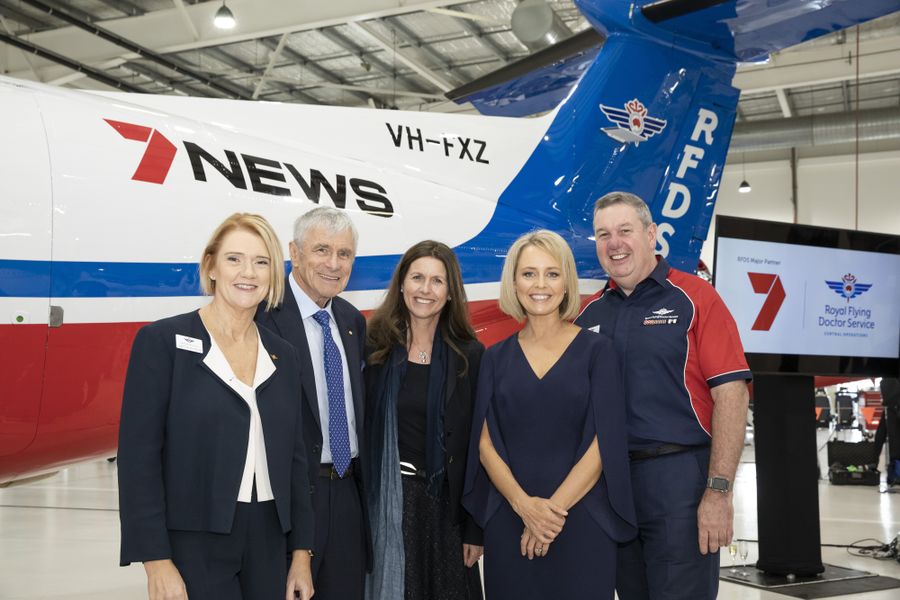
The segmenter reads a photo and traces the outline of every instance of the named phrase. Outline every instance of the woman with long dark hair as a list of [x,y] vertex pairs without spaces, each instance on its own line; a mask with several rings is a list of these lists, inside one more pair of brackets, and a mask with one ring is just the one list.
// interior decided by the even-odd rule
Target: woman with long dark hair
[[367,467],[370,475],[369,504],[374,550],[374,567],[366,586],[366,598],[373,600],[398,600],[402,599],[463,600],[482,598],[477,562],[482,553],[482,532],[460,505],[474,400],[483,346],[477,340],[467,315],[467,302],[458,262],[450,247],[435,241],[423,241],[410,248],[402,257],[394,273],[383,303],[376,309],[367,326],[368,357],[366,373],[368,409],[366,415]]

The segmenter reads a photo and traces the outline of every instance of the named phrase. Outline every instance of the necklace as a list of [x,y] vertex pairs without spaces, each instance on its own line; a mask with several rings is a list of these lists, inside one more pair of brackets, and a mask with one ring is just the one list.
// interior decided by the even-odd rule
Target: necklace
[[[411,332],[407,332],[407,347],[409,350],[410,357],[414,356],[417,357],[420,364],[429,364],[429,351],[421,349],[421,346],[413,341]],[[425,347],[430,350],[431,346],[431,342],[428,342]]]

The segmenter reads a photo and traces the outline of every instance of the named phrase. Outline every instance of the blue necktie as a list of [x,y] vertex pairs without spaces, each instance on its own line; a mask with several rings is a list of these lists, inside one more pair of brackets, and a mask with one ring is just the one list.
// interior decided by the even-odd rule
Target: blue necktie
[[324,364],[327,387],[329,416],[328,417],[329,443],[334,467],[339,476],[343,477],[351,461],[351,455],[345,397],[342,363],[341,356],[332,336],[329,324],[329,313],[324,310],[320,310],[312,316],[321,327],[324,341]]

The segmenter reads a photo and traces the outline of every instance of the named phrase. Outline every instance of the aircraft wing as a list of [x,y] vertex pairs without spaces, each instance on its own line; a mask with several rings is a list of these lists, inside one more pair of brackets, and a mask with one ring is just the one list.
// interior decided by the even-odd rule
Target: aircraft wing
[[662,0],[643,2],[640,11],[642,19],[677,36],[700,40],[721,51],[724,58],[744,62],[763,61],[769,54],[898,10],[897,0],[796,0],[776,2],[769,0]]
[[[601,1],[583,0],[576,2],[597,30],[591,28],[448,92],[446,97],[460,104],[470,101],[481,114],[500,116],[525,116],[552,110],[567,94],[593,60],[608,36],[625,29],[645,33],[646,39],[663,44],[683,44],[689,38],[701,54],[719,54],[725,62],[751,62],[765,60],[770,53],[849,27],[897,10],[897,0],[795,0],[788,2],[773,2],[769,0],[671,0],[639,1],[640,9],[630,13],[618,23],[611,22],[609,12],[603,10]],[[670,32],[671,39],[660,39],[660,29]]]
[[447,98],[459,104],[472,103],[479,112],[486,115],[520,117],[552,110],[566,95],[588,66],[593,62],[605,39],[603,35],[591,28],[522,59],[513,62],[495,71],[448,92]]

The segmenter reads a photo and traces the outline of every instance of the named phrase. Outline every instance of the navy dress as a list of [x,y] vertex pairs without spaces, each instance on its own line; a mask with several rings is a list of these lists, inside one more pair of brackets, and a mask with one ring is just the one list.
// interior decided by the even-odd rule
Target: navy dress
[[[582,330],[543,378],[536,377],[515,335],[486,350],[481,368],[463,503],[484,530],[485,549],[484,564],[486,600],[562,598],[568,600],[613,598],[615,583],[616,544],[634,538],[636,529],[627,458],[624,400],[617,359],[611,340],[604,335]],[[546,555],[530,561],[520,553],[520,538],[525,525],[490,481],[478,458],[478,437],[486,421],[494,448],[510,468],[518,483],[529,495],[549,498],[584,454],[593,439],[597,435],[603,466],[601,479],[570,511],[562,532],[550,546]]]

